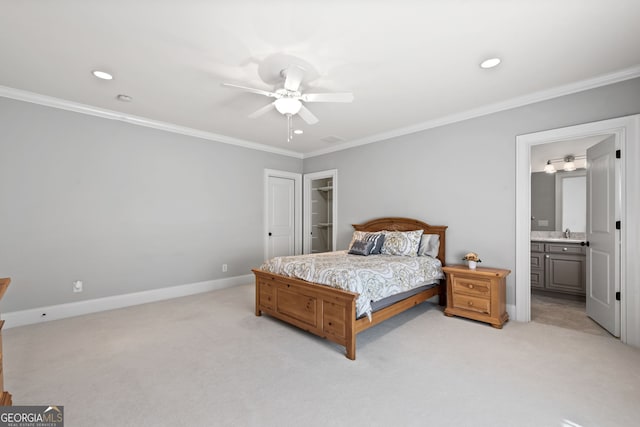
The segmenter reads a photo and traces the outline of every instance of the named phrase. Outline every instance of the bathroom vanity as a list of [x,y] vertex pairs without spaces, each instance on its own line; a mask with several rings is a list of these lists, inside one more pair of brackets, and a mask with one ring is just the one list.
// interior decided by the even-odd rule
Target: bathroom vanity
[[584,240],[576,238],[550,237],[532,237],[531,244],[531,290],[541,290],[580,296],[584,296],[586,286],[586,249]]

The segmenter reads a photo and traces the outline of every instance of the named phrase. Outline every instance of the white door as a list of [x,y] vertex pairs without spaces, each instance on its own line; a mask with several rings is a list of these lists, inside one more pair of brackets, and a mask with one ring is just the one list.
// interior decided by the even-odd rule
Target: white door
[[616,299],[616,293],[619,289],[619,237],[616,230],[617,208],[619,202],[616,197],[616,155],[615,136],[611,137],[587,150],[587,240],[588,244],[586,259],[586,297],[587,315],[598,323],[616,337],[620,337],[620,303]]
[[267,187],[267,231],[268,235],[267,244],[267,258],[291,255],[295,255],[295,228],[296,224],[295,211],[296,198],[295,195],[295,180],[288,178],[269,176]]

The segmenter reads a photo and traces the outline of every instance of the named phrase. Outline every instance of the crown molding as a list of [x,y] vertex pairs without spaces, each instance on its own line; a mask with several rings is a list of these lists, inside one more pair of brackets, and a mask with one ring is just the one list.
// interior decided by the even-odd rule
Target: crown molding
[[302,153],[278,148],[266,145],[209,132],[165,122],[150,119],[143,117],[101,108],[45,95],[4,86],[0,86],[0,96],[17,100],[45,106],[108,119],[120,121],[136,125],[174,133],[246,148],[302,159]]
[[303,154],[303,159],[309,158],[381,141],[399,137],[426,130],[507,110],[579,92],[604,86],[635,78],[640,77],[640,64],[619,71],[541,91],[504,101],[487,105],[473,109],[390,131],[343,143],[337,146],[311,152]]
[[497,103],[490,104],[477,108],[408,126],[350,141],[331,147],[306,153],[282,149],[266,145],[200,130],[97,107],[0,85],[0,96],[41,105],[128,123],[198,138],[300,159],[305,159],[399,137],[438,127],[495,113],[559,97],[640,77],[640,64],[615,72],[537,92]]

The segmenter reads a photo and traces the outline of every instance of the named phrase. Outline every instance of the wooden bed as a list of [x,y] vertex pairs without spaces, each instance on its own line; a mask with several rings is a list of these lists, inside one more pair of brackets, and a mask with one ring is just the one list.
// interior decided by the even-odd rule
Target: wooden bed
[[[441,306],[446,304],[446,283],[443,279],[440,284],[373,313],[371,321],[366,316],[357,320],[355,304],[358,294],[257,269],[253,269],[256,280],[255,315],[260,316],[264,313],[319,336],[344,346],[347,358],[355,361],[356,353],[356,335],[361,332],[438,294]],[[423,229],[425,234],[437,234],[441,237],[438,258],[445,266],[445,233],[448,226],[432,226],[422,221],[406,218],[388,217],[374,220],[354,226],[355,230],[372,232],[385,230],[396,231],[407,231]]]

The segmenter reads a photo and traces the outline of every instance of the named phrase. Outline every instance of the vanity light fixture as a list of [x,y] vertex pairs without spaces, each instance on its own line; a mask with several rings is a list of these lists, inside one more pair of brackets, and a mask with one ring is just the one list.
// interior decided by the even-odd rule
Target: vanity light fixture
[[556,168],[554,167],[553,163],[563,163],[562,169],[568,172],[576,170],[575,160],[581,159],[585,159],[587,155],[582,155],[576,156],[572,155],[568,155],[563,158],[556,159],[552,159],[548,160],[544,168],[544,172],[549,173],[547,174],[552,174],[556,172]]
[[564,171],[575,171],[576,169],[575,162],[574,164],[575,157],[571,155],[569,155],[564,158],[565,163],[563,167]]
[[556,170],[552,163],[551,164],[551,160],[548,160],[543,171],[549,174],[552,174],[556,172]]

